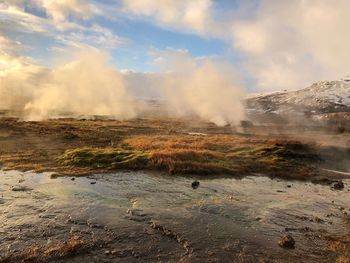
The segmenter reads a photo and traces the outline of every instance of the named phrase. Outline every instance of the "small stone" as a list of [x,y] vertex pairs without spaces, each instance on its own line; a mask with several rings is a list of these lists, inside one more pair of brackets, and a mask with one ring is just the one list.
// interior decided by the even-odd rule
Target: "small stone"
[[92,185],[97,183],[95,182],[97,181],[93,181],[89,183],[92,184]]
[[199,181],[193,181],[191,185],[193,189],[197,189],[199,187],[200,183]]
[[333,186],[332,185],[333,189],[337,190],[341,190],[344,189],[344,183],[340,180],[341,181],[337,181]]
[[72,176],[71,181],[75,181],[75,178],[73,177]]
[[13,186],[11,190],[14,191],[18,191],[16,192],[21,191],[31,191],[32,189],[25,186]]
[[296,248],[295,247],[295,242],[294,238],[290,235],[287,235],[283,237],[278,241],[278,245],[283,248],[292,249]]

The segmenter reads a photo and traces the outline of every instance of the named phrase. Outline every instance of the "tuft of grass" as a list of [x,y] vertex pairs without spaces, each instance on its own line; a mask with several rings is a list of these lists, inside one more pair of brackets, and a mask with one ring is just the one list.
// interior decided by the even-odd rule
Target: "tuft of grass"
[[284,141],[272,141],[249,139],[231,135],[210,135],[203,137],[198,137],[181,134],[176,135],[148,135],[134,136],[121,142],[124,148],[79,148],[65,151],[58,159],[61,164],[82,167],[89,167],[95,169],[148,169],[166,171],[171,174],[193,174],[206,175],[211,174],[244,175],[248,173],[268,173],[272,175],[279,175],[284,174],[290,177],[294,174],[290,172],[308,174],[307,166],[317,161],[319,157],[306,146],[298,142]]
[[93,148],[86,147],[68,150],[67,150],[57,159],[61,164],[66,165],[85,166],[93,168],[120,169],[143,169],[147,167],[148,163],[148,158],[149,154],[145,152],[132,150],[128,150],[109,148]]

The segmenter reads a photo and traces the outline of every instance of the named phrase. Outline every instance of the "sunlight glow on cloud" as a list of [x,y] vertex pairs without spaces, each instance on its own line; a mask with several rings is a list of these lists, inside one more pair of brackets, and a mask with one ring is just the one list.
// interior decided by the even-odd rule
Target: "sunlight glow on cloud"
[[[37,49],[42,48],[53,55],[66,50],[92,48],[103,50],[113,50],[122,46],[131,53],[133,48],[140,48],[139,52],[148,53],[154,43],[162,42],[162,36],[149,39],[147,32],[143,32],[143,23],[147,24],[149,30],[160,28],[170,33],[166,37],[175,41],[180,34],[196,36],[204,41],[215,38],[228,48],[220,54],[240,58],[236,61],[231,61],[235,66],[244,69],[249,79],[254,79],[256,88],[261,90],[294,89],[301,88],[319,79],[337,79],[349,74],[350,62],[350,53],[347,49],[350,45],[350,37],[348,33],[350,2],[346,0],[331,1],[327,0],[301,0],[279,1],[272,0],[240,1],[229,11],[220,6],[224,2],[209,0],[162,0],[115,0],[111,1],[79,0],[5,0],[0,3],[0,50],[14,51],[22,53],[32,50],[36,53],[45,52]],[[127,27],[132,32],[132,27],[139,27],[135,31],[145,34],[135,41],[132,33],[125,37],[118,36],[118,32]],[[185,49],[197,49],[199,44],[192,47],[193,43],[179,43],[175,46]],[[142,60],[145,66],[149,61]],[[168,36],[175,31],[174,36]],[[158,58],[160,63],[162,58]]]
[[251,10],[254,15],[240,21],[232,20],[232,41],[234,49],[243,51],[247,56],[245,63],[246,67],[256,79],[258,86],[264,89],[291,89],[301,88],[317,80],[324,79],[337,79],[349,74],[350,62],[350,55],[348,51],[350,44],[350,37],[348,33],[350,2],[346,0],[333,1],[321,0],[310,1],[306,0],[278,1],[261,0],[258,11]]
[[34,0],[35,5],[36,4],[46,12],[49,17],[56,21],[66,21],[69,16],[73,16],[82,19],[88,19],[95,15],[100,14],[100,10],[96,6],[92,4],[88,1],[76,0]]
[[123,0],[124,11],[136,15],[154,17],[159,23],[176,28],[181,27],[181,28],[197,32],[203,34],[206,30],[207,23],[211,18],[211,12],[212,0],[196,0],[188,1],[166,0],[161,1],[153,0]]

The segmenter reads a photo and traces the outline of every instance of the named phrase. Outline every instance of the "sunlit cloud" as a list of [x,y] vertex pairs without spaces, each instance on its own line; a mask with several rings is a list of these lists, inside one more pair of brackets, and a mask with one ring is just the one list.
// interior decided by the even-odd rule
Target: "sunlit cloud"
[[[129,25],[130,21],[144,22],[150,25],[179,33],[195,35],[201,38],[219,40],[227,46],[227,54],[238,57],[232,64],[243,69],[249,78],[256,82],[252,84],[261,90],[294,89],[300,88],[320,79],[337,79],[349,74],[350,62],[350,53],[348,49],[350,42],[350,37],[348,33],[350,2],[346,0],[333,1],[323,0],[302,0],[280,1],[269,0],[249,1],[239,1],[228,11],[222,6],[223,2],[210,0],[179,1],[175,0],[115,0],[111,1],[79,0],[6,0],[0,3],[0,42],[2,50],[25,53],[36,48],[36,43],[41,44],[48,53],[67,52],[73,48],[78,49],[94,48],[104,50],[112,50],[123,46],[132,50],[133,41],[118,35],[119,28],[136,25]],[[146,39],[145,43],[137,43],[145,52],[152,48],[151,44],[153,40]],[[161,63],[163,58],[159,56],[156,60]],[[184,48],[192,43],[182,43]],[[143,61],[139,63],[150,63]]]
[[199,0],[187,1],[167,0],[162,1],[152,0],[122,0],[123,4],[124,12],[130,13],[137,16],[145,16],[152,17],[158,21],[161,26],[170,26],[174,28],[178,28],[196,32],[201,34],[207,31],[208,21],[210,23],[212,2],[211,0]]
[[81,19],[88,19],[95,15],[100,14],[100,11],[97,6],[89,2],[91,1],[71,0],[34,0],[33,2],[40,8],[44,10],[49,17],[58,22],[64,21],[68,20],[71,16]]

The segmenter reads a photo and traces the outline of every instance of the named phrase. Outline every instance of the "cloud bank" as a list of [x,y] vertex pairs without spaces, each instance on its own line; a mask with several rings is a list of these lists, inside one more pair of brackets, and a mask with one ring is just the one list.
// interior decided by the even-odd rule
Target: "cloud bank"
[[233,49],[243,51],[247,59],[242,63],[256,79],[258,86],[264,89],[293,89],[302,88],[314,81],[322,79],[337,79],[349,74],[350,62],[350,53],[348,49],[350,42],[350,37],[348,33],[350,2],[346,0],[333,1],[321,0],[299,0],[283,1],[261,0],[256,10],[250,10],[252,14],[243,19],[233,20],[231,24],[232,43]]
[[176,28],[187,29],[201,34],[205,32],[207,24],[211,18],[211,12],[212,0],[197,0],[187,1],[165,0],[161,1],[153,0],[122,0],[123,8],[124,12],[139,16],[153,17],[161,25],[170,26]]
[[211,0],[195,1],[185,1],[167,0],[158,5],[159,1],[148,0],[128,1],[123,1],[125,11],[138,17],[142,16],[150,18],[160,27],[167,27],[182,32],[192,32],[204,37],[223,39],[231,48],[231,52],[240,55],[240,66],[245,69],[251,79],[255,80],[258,89],[263,90],[298,89],[322,79],[337,79],[349,74],[350,62],[350,53],[347,49],[350,45],[350,37],[348,33],[350,2],[346,0],[331,1],[325,0],[302,0],[280,1],[270,0],[248,1],[237,1],[235,7],[229,12],[220,7],[220,3]]

